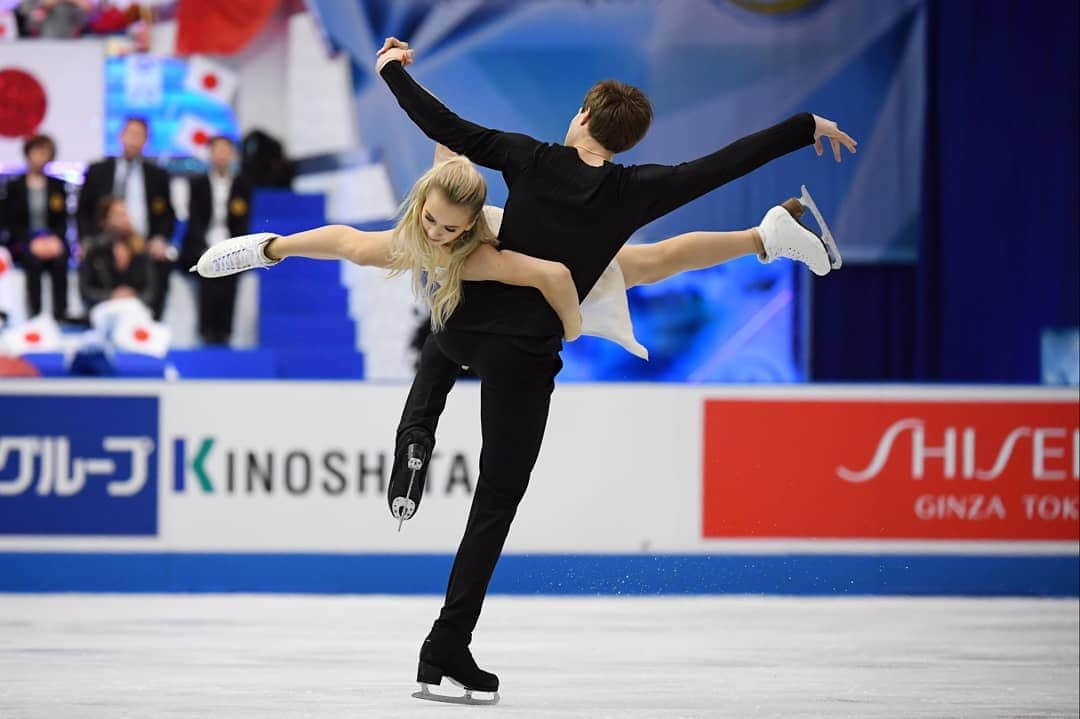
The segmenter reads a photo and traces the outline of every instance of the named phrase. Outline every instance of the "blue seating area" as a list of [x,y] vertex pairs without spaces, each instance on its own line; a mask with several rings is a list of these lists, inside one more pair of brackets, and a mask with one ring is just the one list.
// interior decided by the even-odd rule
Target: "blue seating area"
[[[272,270],[259,274],[259,343],[262,350],[275,354],[275,377],[296,379],[363,379],[363,358],[356,348],[356,327],[348,312],[348,294],[340,279],[340,267],[337,262],[291,259]],[[253,215],[257,219],[253,231],[272,228],[275,233],[288,234],[326,224],[324,196],[320,195],[302,195],[283,190],[263,190],[255,193]]]

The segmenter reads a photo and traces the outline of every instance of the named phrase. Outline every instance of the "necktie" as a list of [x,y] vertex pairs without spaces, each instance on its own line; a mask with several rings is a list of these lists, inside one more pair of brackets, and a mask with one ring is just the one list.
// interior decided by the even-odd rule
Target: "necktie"
[[121,164],[121,172],[120,179],[116,186],[113,189],[113,193],[114,197],[123,200],[125,197],[127,189],[127,182],[131,169],[131,163],[123,159],[118,160]]

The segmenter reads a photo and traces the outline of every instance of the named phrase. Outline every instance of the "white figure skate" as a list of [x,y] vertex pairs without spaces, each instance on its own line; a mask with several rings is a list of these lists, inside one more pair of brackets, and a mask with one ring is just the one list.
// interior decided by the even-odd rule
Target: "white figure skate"
[[[766,255],[759,260],[766,264],[782,257],[802,262],[816,275],[823,276],[842,265],[839,252],[828,228],[804,185],[801,198],[791,198],[769,210],[758,227]],[[810,209],[822,231],[820,236],[801,222],[805,207]]]
[[190,268],[189,272],[197,272],[201,276],[207,278],[216,278],[230,275],[254,268],[267,268],[277,264],[281,260],[271,260],[265,256],[264,250],[267,243],[278,236],[273,233],[264,232],[234,237],[214,245],[205,251],[194,267]]

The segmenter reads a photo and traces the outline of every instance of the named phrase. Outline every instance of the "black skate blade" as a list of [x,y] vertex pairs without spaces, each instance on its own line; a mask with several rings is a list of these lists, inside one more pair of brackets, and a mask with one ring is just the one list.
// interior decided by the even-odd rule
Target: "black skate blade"
[[[490,698],[474,696],[473,691],[466,689],[464,695],[449,696],[431,692],[428,684],[420,683],[420,690],[412,694],[413,698],[443,703],[476,706],[490,706],[498,703],[500,698],[498,691],[491,693],[479,692],[486,695],[490,693]],[[461,685],[451,680],[455,685]]]

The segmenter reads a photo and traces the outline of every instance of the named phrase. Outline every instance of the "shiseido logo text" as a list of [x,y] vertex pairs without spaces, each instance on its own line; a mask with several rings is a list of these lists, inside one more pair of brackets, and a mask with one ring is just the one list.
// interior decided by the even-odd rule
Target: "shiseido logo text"
[[[1022,450],[1030,449],[1030,475],[1032,479],[1042,481],[1064,481],[1071,475],[1072,480],[1080,480],[1080,428],[1027,426],[1014,427],[1003,438],[979,437],[976,428],[948,426],[937,433],[928,432],[925,420],[917,418],[903,418],[895,422],[884,431],[868,464],[860,470],[839,465],[836,475],[847,482],[858,483],[870,481],[883,471],[903,435],[910,435],[909,475],[912,480],[924,479],[929,461],[941,462],[941,475],[946,479],[960,478],[991,481],[1001,476],[1010,465],[1024,460],[1019,458]],[[984,446],[996,447],[993,461],[987,466],[978,466],[976,460],[977,447]]]

